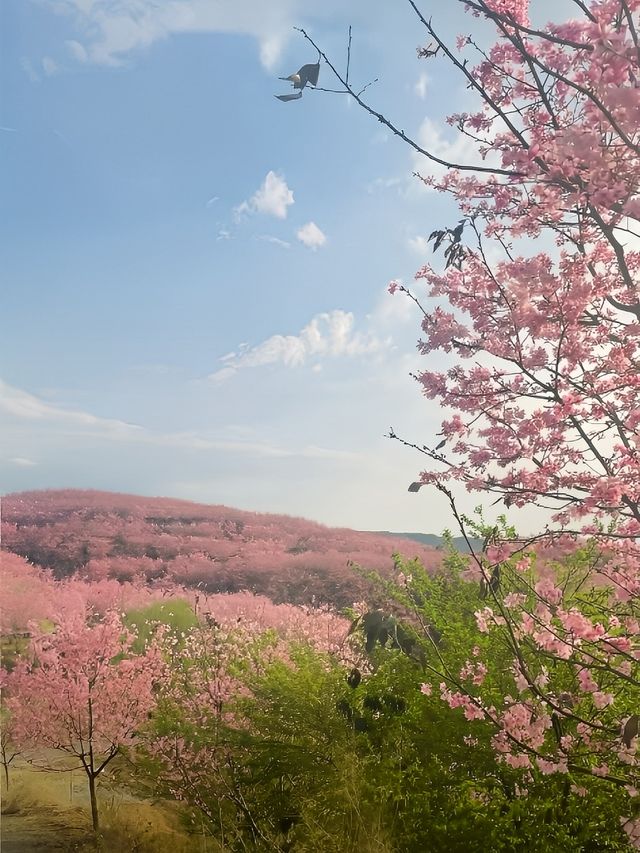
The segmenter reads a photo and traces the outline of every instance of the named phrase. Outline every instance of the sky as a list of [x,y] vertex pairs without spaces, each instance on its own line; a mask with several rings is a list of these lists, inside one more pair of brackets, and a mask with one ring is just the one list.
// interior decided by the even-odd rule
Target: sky
[[[3,283],[0,383],[0,481],[2,493],[39,488],[91,488],[181,498],[260,511],[281,512],[357,529],[439,532],[453,524],[447,507],[438,494],[406,492],[421,470],[420,456],[385,437],[390,428],[415,443],[432,443],[444,413],[422,396],[410,372],[441,367],[443,362],[418,355],[419,316],[406,299],[386,292],[391,279],[409,282],[429,257],[426,238],[433,229],[457,221],[451,202],[424,188],[411,173],[431,168],[346,96],[306,90],[301,100],[284,104],[273,97],[292,90],[280,79],[317,57],[294,27],[304,27],[339,68],[345,68],[348,27],[352,25],[351,81],[360,86],[377,79],[365,92],[371,105],[441,156],[465,157],[470,151],[445,122],[446,114],[470,107],[469,92],[443,61],[419,59],[415,48],[427,39],[408,3],[326,0],[319,4],[294,0],[3,0],[0,10],[0,261]],[[424,11],[450,41],[460,32],[478,34],[479,22],[461,12],[460,4],[423,0]],[[337,87],[325,65],[318,85]],[[550,0],[534,2],[540,15],[551,8]]]

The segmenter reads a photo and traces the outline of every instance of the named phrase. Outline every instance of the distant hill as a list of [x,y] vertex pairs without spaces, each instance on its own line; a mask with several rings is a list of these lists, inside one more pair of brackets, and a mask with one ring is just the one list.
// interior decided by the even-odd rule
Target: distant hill
[[419,557],[428,568],[435,568],[441,561],[441,551],[412,535],[392,542],[390,535],[329,527],[307,520],[281,515],[243,511],[219,505],[209,505],[168,498],[153,498],[97,491],[69,490],[48,490],[10,494],[2,499],[2,546],[34,564],[51,570],[56,578],[76,576],[98,581],[105,578],[156,584],[176,583],[213,593],[249,590],[269,596],[273,601],[311,604],[325,602],[344,607],[363,597],[368,585],[349,562],[389,575],[393,568],[392,553],[397,550],[408,557]]
[[[416,532],[403,532],[377,531],[378,534],[393,537],[398,537],[405,540],[413,540],[428,548],[442,549],[444,545],[444,538],[435,534],[428,534]],[[452,537],[452,543],[457,550],[463,553],[469,553],[469,545],[463,536]],[[481,549],[482,545],[482,540],[474,538],[470,538],[469,540],[473,548]]]

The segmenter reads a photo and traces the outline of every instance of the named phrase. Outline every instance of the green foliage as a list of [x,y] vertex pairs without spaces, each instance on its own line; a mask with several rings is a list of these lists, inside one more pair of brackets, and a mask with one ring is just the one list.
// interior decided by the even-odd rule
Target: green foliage
[[12,671],[17,662],[25,652],[29,644],[29,639],[27,635],[12,634],[0,636],[0,658],[3,668],[9,672]]
[[[353,624],[362,635],[363,652],[369,650],[373,673],[352,693],[370,695],[375,684],[377,697],[390,692],[406,701],[406,711],[396,722],[409,749],[405,751],[392,726],[381,726],[380,716],[367,736],[382,764],[385,756],[394,755],[400,764],[398,773],[388,764],[386,779],[396,780],[386,795],[391,802],[394,792],[411,816],[404,812],[400,831],[409,833],[398,849],[542,850],[629,850],[618,816],[629,811],[629,799],[624,791],[593,777],[523,773],[498,763],[490,741],[496,730],[489,721],[466,721],[461,709],[450,709],[439,697],[442,680],[450,690],[466,661],[481,660],[489,666],[481,691],[487,705],[501,707],[514,684],[510,669],[514,653],[499,632],[480,633],[473,613],[482,607],[479,584],[462,579],[471,559],[449,548],[441,572],[430,574],[416,561],[396,560],[399,581],[390,582],[368,573],[377,590],[373,597],[376,607]],[[594,555],[589,546],[562,562],[562,576],[581,598],[582,611],[587,612],[590,599],[597,608],[606,592],[601,589],[586,590],[583,581]],[[394,636],[411,636],[411,646],[393,640]],[[584,787],[587,796],[581,797],[571,789],[576,785]],[[386,637],[380,626],[393,628]],[[422,683],[432,695],[420,693]],[[557,691],[571,687],[558,682]],[[417,653],[415,644],[420,643],[422,656]]]
[[182,599],[172,599],[165,602],[154,602],[145,608],[128,611],[123,621],[126,627],[133,631],[136,636],[133,647],[134,653],[141,653],[146,647],[159,626],[166,626],[170,637],[179,639],[199,624],[197,617],[192,607]]
[[[500,708],[513,685],[511,667],[513,652],[499,631],[479,632],[474,614],[481,606],[478,581],[464,580],[470,558],[449,548],[441,571],[431,575],[416,561],[396,560],[397,581],[386,581],[375,575],[370,610],[353,620],[345,662],[302,645],[274,652],[273,638],[266,636],[228,655],[233,676],[242,687],[206,725],[184,718],[170,702],[155,722],[159,738],[189,738],[195,755],[208,756],[208,766],[193,776],[195,786],[189,801],[194,815],[204,816],[210,832],[230,850],[414,853],[482,853],[489,850],[498,853],[589,853],[630,850],[620,824],[620,814],[629,814],[628,794],[597,777],[515,770],[498,760],[492,744],[496,729],[489,719],[471,720],[441,699],[441,681],[450,689],[467,661],[482,660],[489,667],[481,687],[484,701]],[[565,584],[596,607],[603,590],[587,591],[581,581],[593,555],[586,548],[557,568]],[[211,673],[214,659],[202,664]]]
[[353,726],[340,712],[339,705],[349,689],[345,682],[343,668],[303,646],[291,650],[291,662],[276,661],[260,676],[251,681],[252,696],[241,703],[239,709],[248,733],[243,744],[247,749],[248,762],[245,767],[254,809],[269,836],[276,842],[288,842],[296,850],[327,850],[386,849],[385,839],[377,836],[376,847],[371,848],[371,830],[379,821],[378,810],[361,795],[367,781],[358,770],[357,736]]
[[428,697],[421,693],[422,668],[401,650],[384,647],[375,650],[375,671],[365,674],[357,687],[350,687],[344,668],[307,649],[296,650],[291,664],[277,661],[252,683],[253,695],[242,701],[243,736],[237,744],[246,756],[234,778],[255,820],[272,849],[315,851],[385,850],[412,853],[428,851],[586,851],[627,850],[617,819],[625,795],[615,796],[596,779],[585,799],[570,792],[571,780],[554,775],[530,781],[527,792],[518,789],[522,774],[497,763],[489,741],[493,731],[485,721],[467,722],[459,712],[452,711],[435,693]]

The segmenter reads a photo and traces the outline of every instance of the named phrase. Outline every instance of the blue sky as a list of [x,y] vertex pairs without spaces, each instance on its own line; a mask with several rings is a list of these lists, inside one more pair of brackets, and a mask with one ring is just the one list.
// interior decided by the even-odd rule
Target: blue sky
[[[309,92],[299,101],[283,105],[272,96],[290,90],[278,79],[316,57],[292,26],[302,26],[343,67],[348,24],[353,24],[352,80],[380,79],[368,92],[370,102],[439,153],[466,154],[442,117],[468,105],[468,93],[443,62],[418,60],[415,48],[426,40],[408,4],[324,0],[321,10],[302,0],[165,0],[4,0],[0,14],[1,263],[4,294],[0,407],[2,491],[55,487],[88,487],[176,497],[298,515],[355,528],[439,531],[452,522],[439,496],[405,492],[420,470],[421,459],[383,436],[390,426],[413,441],[430,442],[442,417],[434,402],[423,400],[408,372],[428,365],[415,351],[419,319],[406,302],[385,292],[391,278],[409,279],[428,257],[424,238],[435,228],[456,220],[448,201],[422,189],[410,173],[420,165],[407,148],[343,96]],[[449,37],[479,27],[453,3],[425,3],[425,10]],[[323,66],[320,85],[335,85]]]

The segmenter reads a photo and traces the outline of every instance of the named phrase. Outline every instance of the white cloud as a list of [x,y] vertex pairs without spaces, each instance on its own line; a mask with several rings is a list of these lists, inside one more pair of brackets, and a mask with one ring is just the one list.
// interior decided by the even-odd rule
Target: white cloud
[[378,336],[393,337],[394,343],[401,339],[405,343],[405,351],[413,357],[420,318],[419,314],[414,303],[403,293],[390,294],[385,287],[373,309],[366,317],[370,327]]
[[86,63],[89,57],[86,48],[81,43],[76,40],[66,40],[65,44],[72,57],[79,63]]
[[311,221],[302,226],[296,233],[296,238],[307,247],[314,251],[325,245],[327,239],[325,234],[321,230],[315,223]]
[[58,63],[49,56],[44,56],[41,62],[43,71],[46,76],[51,76],[55,74],[59,69]]
[[40,83],[40,76],[34,67],[31,61],[26,57],[22,57],[20,61],[21,66],[31,83]]
[[260,235],[258,239],[272,244],[284,249],[289,249],[291,245],[289,242],[272,235]]
[[352,313],[338,309],[330,312],[316,315],[301,331],[298,335],[274,335],[254,347],[245,347],[238,353],[229,353],[220,359],[225,365],[207,378],[217,382],[222,382],[236,374],[241,369],[258,367],[275,364],[281,364],[287,367],[298,367],[304,365],[309,358],[328,357],[351,357],[374,353],[390,346],[390,339],[382,340],[372,330],[364,333],[354,330],[354,317]]
[[55,421],[109,435],[116,437],[125,437],[141,430],[140,426],[115,419],[99,417],[86,412],[66,408],[48,403],[29,393],[11,386],[0,379],[0,411],[17,418],[32,421]]
[[418,236],[408,238],[406,242],[408,247],[417,254],[423,256],[430,251],[430,245],[426,237],[418,235]]
[[338,459],[357,458],[357,453],[313,445],[309,445],[298,448],[287,446],[279,446],[264,442],[244,440],[230,440],[222,438],[213,438],[190,432],[150,435],[146,443],[182,449],[210,451],[217,451],[223,453],[235,453],[263,458],[333,458]]
[[373,194],[377,192],[404,186],[406,183],[406,177],[401,178],[397,177],[386,178],[378,177],[366,185],[366,192],[369,194]]
[[260,58],[263,65],[266,69],[273,69],[276,65],[282,53],[286,40],[283,32],[271,35],[267,37],[263,37],[260,44]]
[[253,213],[260,213],[282,219],[287,217],[287,208],[294,203],[293,193],[288,187],[284,178],[273,171],[269,171],[262,185],[249,200],[243,202],[235,208],[234,213],[236,220],[241,219],[243,215]]
[[[493,154],[488,155],[484,161],[479,152],[479,144],[458,131],[452,139],[443,138],[440,126],[427,117],[421,124],[415,139],[420,146],[433,155],[448,162],[464,165],[485,165],[496,164],[496,160]],[[413,151],[411,157],[414,171],[424,176],[443,177],[448,168],[434,162],[418,152]],[[415,187],[416,181],[412,180],[411,185]],[[425,188],[421,181],[420,187]]]
[[[23,436],[26,432],[23,421],[41,422],[50,437],[57,426],[63,435],[76,437],[100,438],[121,443],[141,444],[154,446],[197,451],[217,451],[224,454],[233,453],[262,458],[334,458],[338,459],[355,458],[356,453],[313,445],[306,445],[296,448],[288,443],[282,446],[255,440],[252,434],[242,439],[237,438],[238,430],[233,428],[222,429],[212,434],[205,434],[193,431],[158,432],[116,419],[98,417],[90,413],[52,405],[29,393],[11,386],[0,380],[0,411],[21,424],[19,434]],[[37,465],[32,459],[15,455],[7,460],[23,468]]]
[[300,15],[293,0],[266,3],[262,0],[244,0],[236,2],[214,2],[208,0],[83,0],[44,0],[53,11],[71,17],[83,35],[82,42],[68,39],[67,47],[79,62],[90,62],[106,65],[118,65],[131,53],[175,34],[196,33],[225,33],[249,36],[258,40],[261,63],[268,69],[274,68],[291,33],[291,28]]
[[418,79],[414,86],[414,92],[416,96],[423,100],[425,99],[430,81],[430,79],[427,74],[423,72]]

